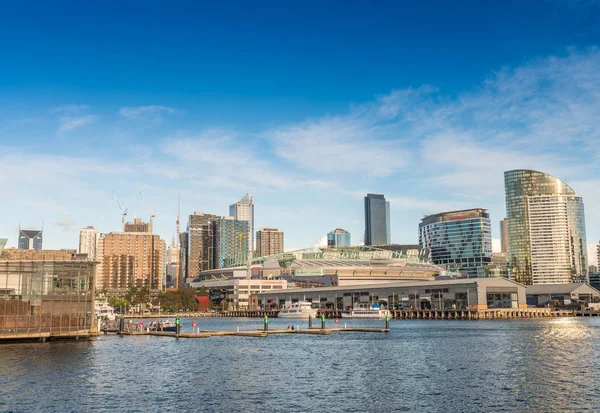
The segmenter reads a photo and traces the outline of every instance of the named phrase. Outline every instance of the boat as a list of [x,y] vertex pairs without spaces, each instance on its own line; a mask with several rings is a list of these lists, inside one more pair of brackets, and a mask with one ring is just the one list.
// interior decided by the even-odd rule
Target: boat
[[377,304],[369,305],[358,303],[357,302],[350,310],[344,311],[341,314],[343,318],[370,319],[383,319],[391,314],[388,309]]
[[110,320],[112,321],[116,319],[115,313],[114,312],[114,308],[108,304],[105,300],[96,300],[94,310],[96,316],[103,320]]
[[300,301],[295,303],[294,303],[289,307],[284,308],[279,311],[277,317],[282,318],[309,318],[309,316],[316,319],[317,315],[318,309],[313,307],[311,303],[306,301]]
[[159,321],[154,321],[150,323],[149,327],[150,331],[172,332],[176,332],[177,327],[176,323],[170,320],[163,320]]

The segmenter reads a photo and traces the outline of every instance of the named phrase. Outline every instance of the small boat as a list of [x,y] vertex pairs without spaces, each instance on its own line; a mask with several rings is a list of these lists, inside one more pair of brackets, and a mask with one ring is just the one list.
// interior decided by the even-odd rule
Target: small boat
[[164,320],[162,321],[154,321],[150,323],[149,327],[150,331],[169,332],[176,332],[176,323],[170,320]]
[[357,303],[350,310],[344,311],[341,314],[343,318],[370,319],[384,319],[386,315],[390,316],[390,312],[386,308],[381,306],[378,304],[374,304],[370,306],[363,304]]
[[318,309],[312,307],[312,303],[304,301],[300,301],[295,303],[294,303],[289,307],[284,308],[280,310],[277,316],[279,318],[309,318],[309,316],[316,319],[317,315]]

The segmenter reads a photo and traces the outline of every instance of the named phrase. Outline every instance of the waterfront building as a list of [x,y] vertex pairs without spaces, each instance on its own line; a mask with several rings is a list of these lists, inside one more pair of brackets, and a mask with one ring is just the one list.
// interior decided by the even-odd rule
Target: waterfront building
[[501,253],[507,254],[508,250],[508,222],[507,218],[504,218],[500,223],[500,229],[501,249]]
[[141,218],[134,218],[134,222],[132,223],[128,222],[124,224],[124,232],[131,232],[148,233],[152,233],[152,222],[147,223],[142,220]]
[[44,340],[58,338],[78,338],[88,337],[96,330],[93,317],[95,292],[94,285],[95,262],[87,260],[55,260],[51,259],[37,260],[20,259],[16,261],[0,259],[0,341],[13,340]]
[[546,173],[530,170],[512,170],[504,173],[507,217],[508,221],[508,265],[510,278],[527,285],[581,282],[587,281],[587,254],[583,198],[576,195],[575,191],[562,181]]
[[506,264],[507,254],[505,253],[492,253],[492,260],[491,264],[487,265],[485,268],[485,277],[500,277],[509,278],[508,273],[507,262]]
[[79,238],[79,254],[87,254],[88,259],[93,260],[97,260],[98,256],[99,232],[97,229],[92,226],[88,226],[88,227],[80,229]]
[[531,306],[545,306],[550,302],[557,302],[561,306],[576,304],[579,308],[579,303],[600,302],[600,291],[585,283],[569,283],[567,284],[540,284],[527,286],[527,304]]
[[31,229],[23,229],[19,228],[18,249],[29,250],[42,250],[43,230]]
[[204,287],[207,291],[211,306],[223,309],[235,310],[254,309],[258,308],[258,294],[262,292],[273,291],[282,291],[287,289],[287,282],[284,280],[268,280],[256,279],[233,278],[227,279],[194,281],[189,286],[199,290]]
[[600,272],[590,272],[589,275],[589,285],[592,286],[592,287],[600,290]]
[[284,252],[284,233],[275,228],[264,228],[256,232],[257,253],[256,256],[259,257],[267,256],[282,253]]
[[459,271],[467,277],[486,277],[485,269],[492,261],[491,221],[485,208],[472,209],[446,212],[425,216],[419,225],[419,242],[423,249],[427,253],[434,264],[441,265]]
[[160,236],[143,232],[112,232],[105,235],[102,241],[103,247],[103,255],[102,288],[115,293],[124,292],[134,286],[139,288],[144,287],[156,291],[162,288],[165,273],[164,252],[164,243]]
[[235,219],[239,221],[244,221],[248,222],[248,246],[250,254],[252,254],[255,248],[254,229],[254,211],[253,198],[248,189],[246,195],[239,201],[234,204],[230,205],[229,210],[229,215]]
[[76,259],[77,251],[68,249],[58,250],[27,250],[21,249],[9,248],[3,250],[0,259],[8,261],[68,261]]
[[249,252],[249,234],[248,230],[249,222],[242,220],[237,220],[229,216],[221,218],[219,226],[218,243],[218,254],[219,260],[217,268],[224,268],[242,265],[246,264]]
[[327,247],[340,247],[351,246],[351,234],[347,231],[340,228],[336,228],[336,229],[332,231],[327,234]]
[[384,195],[378,194],[368,194],[364,199],[365,225],[364,245],[386,245],[391,244],[390,209],[390,203],[386,201]]
[[412,282],[398,282],[315,288],[298,288],[258,293],[258,305],[263,309],[281,308],[303,300],[318,304],[322,308],[341,310],[347,310],[357,303],[368,304],[383,303],[393,307],[419,309],[446,310],[484,310],[490,308],[526,308],[526,288],[522,285],[504,278],[476,278],[472,279],[458,279]]

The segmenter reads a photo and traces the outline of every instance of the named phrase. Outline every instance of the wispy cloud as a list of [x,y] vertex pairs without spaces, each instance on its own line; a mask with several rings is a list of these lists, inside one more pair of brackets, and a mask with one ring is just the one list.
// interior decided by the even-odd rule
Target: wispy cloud
[[146,116],[159,117],[165,114],[172,114],[177,112],[177,109],[165,106],[157,105],[147,105],[149,106],[126,107],[120,107],[119,114],[123,117],[130,119],[135,119]]
[[74,222],[67,218],[63,218],[63,219],[55,223],[54,225],[64,230],[65,231],[73,231],[76,229],[76,225]]
[[61,135],[78,128],[91,124],[97,120],[97,116],[93,115],[85,115],[83,116],[64,116],[60,118],[59,122],[59,127],[56,133],[57,135]]

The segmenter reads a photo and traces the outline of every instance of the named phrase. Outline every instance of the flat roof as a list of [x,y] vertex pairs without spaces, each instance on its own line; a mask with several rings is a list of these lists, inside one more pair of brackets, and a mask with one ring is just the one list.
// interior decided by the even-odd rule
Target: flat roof
[[594,288],[587,284],[583,283],[570,283],[568,284],[539,284],[527,286],[527,295],[534,295],[557,294],[569,294],[574,292],[580,289],[586,290],[591,293],[594,293],[600,295],[600,291]]

